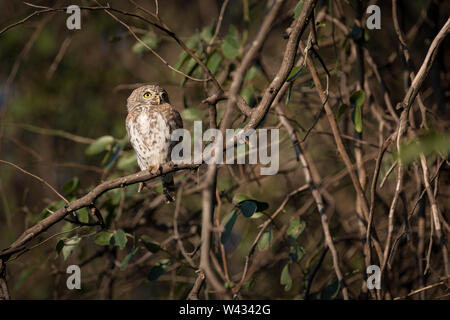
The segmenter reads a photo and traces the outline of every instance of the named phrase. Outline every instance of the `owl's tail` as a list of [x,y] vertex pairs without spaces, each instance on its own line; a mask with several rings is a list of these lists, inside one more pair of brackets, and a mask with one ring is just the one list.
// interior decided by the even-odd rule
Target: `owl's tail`
[[161,176],[160,177],[160,178],[162,182],[163,193],[165,196],[167,200],[167,202],[172,202],[174,201],[176,188],[174,183],[173,174],[170,174],[172,173]]

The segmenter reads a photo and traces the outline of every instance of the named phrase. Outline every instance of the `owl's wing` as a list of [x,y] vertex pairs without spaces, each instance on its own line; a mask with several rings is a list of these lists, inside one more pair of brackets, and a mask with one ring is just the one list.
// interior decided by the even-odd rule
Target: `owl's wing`
[[127,115],[125,123],[127,125],[125,125],[128,136],[130,139],[130,133],[131,117],[131,113],[127,113],[129,114]]
[[183,128],[183,122],[180,114],[176,109],[172,107],[172,116],[176,124],[176,127],[179,128]]
[[183,124],[182,119],[179,113],[171,104],[165,103],[158,106],[157,107],[159,111],[160,112],[161,112],[168,122],[171,130],[172,131],[183,128]]

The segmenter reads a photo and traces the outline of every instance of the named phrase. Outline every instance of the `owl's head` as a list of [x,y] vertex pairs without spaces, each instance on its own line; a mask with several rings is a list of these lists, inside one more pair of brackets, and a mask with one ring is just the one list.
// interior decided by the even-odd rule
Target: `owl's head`
[[127,100],[127,108],[128,112],[132,110],[135,107],[142,104],[149,105],[157,105],[165,103],[170,103],[167,92],[163,88],[158,85],[146,85],[138,88],[133,91],[130,95]]

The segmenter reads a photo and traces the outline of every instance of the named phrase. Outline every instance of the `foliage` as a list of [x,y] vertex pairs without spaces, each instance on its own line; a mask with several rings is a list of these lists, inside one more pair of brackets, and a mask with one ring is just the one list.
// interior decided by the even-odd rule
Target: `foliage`
[[[261,176],[258,165],[239,164],[219,166],[214,194],[210,250],[213,271],[230,294],[239,287],[241,296],[252,299],[341,299],[346,288],[353,299],[360,297],[365,267],[365,244],[371,244],[372,261],[380,262],[374,242],[385,248],[390,222],[393,229],[388,268],[385,272],[390,297],[403,296],[413,289],[440,282],[445,273],[445,249],[448,244],[448,156],[450,152],[450,134],[448,130],[448,105],[443,80],[450,77],[439,58],[419,91],[421,102],[413,102],[398,149],[395,138],[387,142],[385,154],[379,150],[388,137],[396,138],[402,109],[393,110],[386,104],[402,101],[406,93],[403,76],[417,73],[430,45],[421,38],[437,32],[427,24],[420,25],[415,37],[408,36],[414,29],[404,30],[412,66],[405,66],[396,33],[383,21],[383,30],[370,30],[355,21],[357,8],[347,1],[321,2],[324,15],[316,23],[314,42],[309,53],[325,91],[321,93],[308,65],[303,62],[304,50],[295,50],[278,94],[272,96],[274,78],[281,68],[294,19],[299,18],[308,1],[286,2],[275,17],[259,51],[240,75],[239,94],[253,113],[265,98],[277,102],[261,112],[256,129],[280,129],[280,170],[276,176]],[[212,1],[206,10],[200,3],[173,0],[159,3],[159,14],[165,26],[155,28],[143,19],[110,11],[130,26],[140,42],[103,10],[83,10],[81,30],[66,30],[64,11],[39,15],[0,34],[0,79],[0,121],[1,159],[23,167],[23,171],[0,163],[0,249],[7,248],[28,228],[39,223],[67,205],[85,195],[104,182],[140,171],[125,130],[126,100],[132,88],[143,83],[160,83],[169,92],[170,100],[182,115],[184,127],[193,133],[193,121],[201,121],[205,130],[216,120],[219,128],[227,112],[229,90],[270,10],[265,1],[244,1],[242,6],[231,1],[219,21],[220,2]],[[102,298],[185,299],[199,275],[202,241],[206,164],[195,170],[180,170],[174,174],[180,203],[164,203],[159,179],[147,180],[140,193],[138,183],[104,191],[86,207],[73,211],[27,243],[27,254],[14,253],[6,267],[12,297],[22,299],[63,297],[71,299]],[[5,19],[0,29],[26,17],[34,9],[24,3],[2,1],[0,7]],[[82,265],[84,290],[67,292],[64,275],[68,265]],[[351,172],[355,175],[372,210],[373,239],[367,242],[365,229],[367,225]],[[402,26],[416,25],[418,17],[431,12],[425,3],[405,9]],[[229,115],[232,128],[243,128],[254,121],[235,107]],[[200,289],[200,298],[221,298],[209,282]],[[328,236],[335,245],[344,281],[339,281]],[[426,299],[444,295],[444,287],[435,286],[420,295]],[[388,216],[399,179],[402,184],[392,221]],[[438,10],[435,17],[425,17],[441,27],[443,14]],[[386,17],[390,17],[391,4],[378,3]],[[336,138],[340,138],[351,165],[349,169]],[[307,26],[300,40],[306,46],[310,30]],[[371,190],[377,162],[380,159],[377,183]],[[129,13],[149,17],[130,4]],[[430,182],[424,183],[423,154]],[[201,103],[217,94],[217,104]],[[122,8],[122,2],[111,0],[111,8]],[[433,194],[439,216],[432,216]],[[223,95],[210,78],[208,72],[219,82]],[[441,223],[440,234],[436,231],[435,218]],[[400,163],[402,172],[391,170]],[[246,144],[237,154],[250,150]],[[292,192],[304,185],[304,192]],[[153,12],[152,4],[142,4]],[[184,43],[193,55],[182,49]],[[210,119],[216,106],[216,119]],[[326,104],[319,96],[325,92]],[[61,277],[52,277],[55,269]]]

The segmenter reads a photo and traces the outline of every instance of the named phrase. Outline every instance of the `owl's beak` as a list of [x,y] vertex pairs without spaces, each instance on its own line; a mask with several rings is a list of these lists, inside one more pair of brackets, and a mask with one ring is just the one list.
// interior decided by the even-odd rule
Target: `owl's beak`
[[156,98],[158,106],[161,102],[161,100],[160,96],[157,96]]

